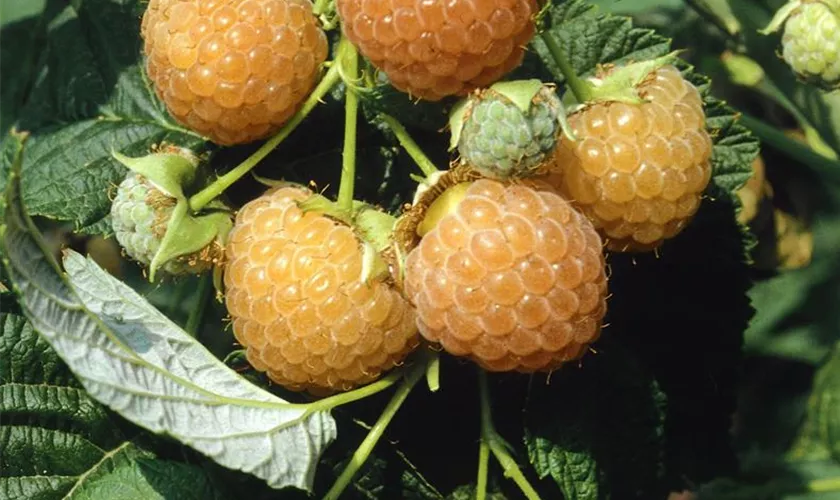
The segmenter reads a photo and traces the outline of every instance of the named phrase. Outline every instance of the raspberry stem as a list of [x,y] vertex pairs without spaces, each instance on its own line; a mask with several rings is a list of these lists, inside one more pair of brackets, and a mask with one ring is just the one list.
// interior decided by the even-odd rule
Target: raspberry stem
[[490,449],[487,443],[484,439],[481,439],[479,445],[478,473],[477,477],[476,492],[476,500],[486,500],[486,495],[488,473]]
[[340,81],[339,64],[333,63],[327,72],[296,114],[281,128],[279,132],[269,139],[256,151],[249,157],[237,166],[194,195],[189,200],[190,209],[194,212],[199,211],[225,191],[230,186],[250,171],[294,131],[311,112],[332,87]]
[[368,458],[377,443],[384,433],[387,427],[411,391],[423,376],[426,370],[427,360],[417,363],[407,371],[403,380],[364,440],[359,446],[350,461],[334,484],[324,497],[324,500],[337,500]]
[[764,143],[772,144],[774,148],[783,152],[792,158],[808,166],[824,179],[836,183],[840,183],[840,162],[831,159],[818,153],[811,148],[792,139],[775,128],[751,116],[743,114],[738,118],[742,125],[749,129]]
[[[349,83],[346,87],[345,100],[345,124],[344,143],[342,157],[342,170],[337,201],[338,207],[348,213],[352,212],[355,178],[357,136],[358,96]],[[343,65],[344,76],[352,81],[358,80],[358,53],[355,47],[344,39],[342,41],[343,49],[340,53],[342,59],[336,64],[337,68]]]
[[540,496],[530,484],[509,452],[506,444],[495,429],[492,419],[489,391],[486,372],[479,368],[479,382],[481,413],[481,441],[488,447],[504,470],[504,475],[515,482],[528,500],[540,500]]
[[577,73],[572,66],[563,50],[553,37],[546,31],[541,31],[540,36],[566,80],[566,84],[571,90],[578,102],[582,104],[590,100],[591,96],[591,91],[588,85]]
[[401,145],[420,169],[427,178],[438,171],[438,169],[409,134],[403,125],[397,120],[389,115],[383,113],[379,115],[389,127],[393,131]]
[[390,387],[402,378],[404,374],[402,370],[397,370],[376,381],[353,390],[333,395],[317,401],[297,406],[307,408],[304,417],[320,411],[329,411],[340,406],[354,402],[374,395]]
[[330,3],[330,0],[316,0],[316,2],[314,3],[312,11],[315,16],[320,16],[325,13]]
[[185,327],[185,331],[195,338],[197,338],[198,332],[203,323],[204,316],[204,312],[211,296],[213,288],[212,285],[213,273],[205,273],[201,277],[198,286],[198,290],[196,297],[195,305],[190,313]]

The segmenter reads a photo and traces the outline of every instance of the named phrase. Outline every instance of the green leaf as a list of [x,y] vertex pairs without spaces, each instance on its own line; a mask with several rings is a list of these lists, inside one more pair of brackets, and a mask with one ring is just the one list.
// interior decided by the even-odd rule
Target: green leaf
[[89,482],[84,490],[73,496],[73,500],[96,500],[109,499],[132,500],[164,500],[168,499],[189,500],[209,500],[222,497],[212,487],[206,475],[196,467],[176,462],[139,458],[131,462],[116,468],[109,474]]
[[335,436],[335,423],[328,414],[321,412],[310,413],[305,406],[292,405],[251,384],[228,368],[201,345],[131,289],[108,274],[91,261],[72,251],[65,253],[64,272],[44,249],[43,240],[21,205],[19,159],[10,181],[6,200],[7,210],[2,242],[5,265],[18,294],[22,308],[36,330],[46,338],[78,378],[90,395],[133,423],[157,433],[165,433],[209,456],[219,464],[247,472],[263,479],[272,487],[278,488],[290,485],[310,489],[318,457]]
[[[448,500],[475,500],[476,496],[476,487],[474,484],[460,486],[451,492],[446,498]],[[496,488],[488,488],[486,495],[487,500],[507,500],[508,497]]]
[[[584,359],[581,367],[569,366],[553,375],[548,386],[537,385],[529,398],[532,403],[527,407],[525,440],[531,462],[541,478],[550,476],[558,484],[565,498],[583,500],[645,498],[662,497],[661,462],[664,452],[663,428],[664,424],[665,398],[651,375],[630,355],[615,344],[606,344]],[[555,404],[560,399],[563,405]]]
[[833,459],[840,462],[840,403],[840,345],[836,344],[827,360],[815,375],[813,389],[809,400],[806,420],[803,426],[799,441],[792,451],[793,456],[808,456],[815,449],[822,449],[828,452]]
[[46,24],[50,15],[54,15],[53,9],[47,9],[46,0],[6,0],[0,4],[0,38],[15,42],[0,44],[0,135],[5,135],[17,118],[21,107],[25,102],[36,75],[36,69],[39,51],[44,42]]
[[[565,51],[573,68],[582,77],[595,76],[597,64],[616,64],[626,62],[636,62],[666,55],[670,52],[668,40],[647,29],[634,28],[629,18],[599,13],[596,7],[582,0],[571,0],[552,7],[550,13],[548,34],[553,37]],[[542,39],[536,36],[531,43],[558,84],[566,81]]]
[[758,499],[789,500],[829,500],[837,498],[840,493],[840,465],[831,460],[812,460],[799,462],[766,463],[750,468],[748,477],[738,480],[723,477],[699,488],[697,500],[754,500]]
[[90,481],[108,473],[116,466],[145,453],[121,436],[108,412],[85,392],[56,354],[23,317],[0,313],[0,412],[3,416],[0,429],[0,497],[12,499],[34,499],[73,498],[75,493],[85,489]]
[[441,102],[414,101],[407,94],[396,89],[388,83],[380,81],[372,87],[358,89],[363,108],[368,113],[384,113],[398,118],[404,126],[413,127],[430,131],[438,131],[446,126],[448,109],[452,104],[453,99],[448,99]]
[[[20,114],[19,127],[30,132],[29,151],[24,166],[24,200],[30,214],[72,222],[77,230],[89,226],[88,232],[107,232],[108,225],[98,223],[104,219],[110,207],[109,191],[123,179],[126,169],[110,156],[113,150],[129,156],[142,156],[148,153],[153,145],[165,142],[195,150],[207,145],[204,139],[174,123],[156,97],[144,75],[140,58],[139,23],[143,5],[137,0],[87,0],[65,6],[46,28],[46,42],[37,71],[39,75]],[[0,171],[8,171],[10,164],[3,161]],[[0,173],[0,187],[4,184],[5,173]]]
[[[187,136],[169,131],[150,123],[133,123],[121,120],[86,120],[65,127],[45,132],[33,133],[27,144],[27,155],[22,166],[25,173],[23,184],[24,202],[30,214],[61,220],[72,221],[76,229],[95,225],[109,214],[111,202],[109,195],[125,177],[126,169],[110,156],[113,148],[131,155],[147,154],[151,145],[163,141],[179,142],[185,140]],[[4,170],[8,171],[11,164],[4,162]]]

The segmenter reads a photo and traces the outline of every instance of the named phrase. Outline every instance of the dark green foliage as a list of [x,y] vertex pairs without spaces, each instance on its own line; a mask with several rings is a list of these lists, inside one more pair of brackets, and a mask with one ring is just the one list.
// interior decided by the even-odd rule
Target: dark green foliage
[[626,351],[616,342],[606,341],[599,343],[597,351],[586,356],[579,367],[569,366],[558,371],[545,383],[538,379],[531,386],[530,403],[526,409],[526,441],[531,461],[540,476],[549,476],[556,481],[566,498],[585,500],[647,498],[658,498],[665,494],[662,484],[666,398],[651,375]]

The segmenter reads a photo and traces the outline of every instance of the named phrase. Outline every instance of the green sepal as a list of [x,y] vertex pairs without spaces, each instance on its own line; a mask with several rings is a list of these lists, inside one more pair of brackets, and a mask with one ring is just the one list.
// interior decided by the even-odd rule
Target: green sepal
[[273,179],[261,176],[257,174],[252,172],[251,175],[256,181],[265,186],[273,188],[276,187],[284,188],[285,187],[300,187],[300,184],[295,182],[287,181],[280,179]]
[[561,104],[558,110],[557,116],[557,120],[560,126],[562,132],[569,140],[573,141],[577,141],[577,138],[573,131],[571,126],[568,121],[568,116],[566,112],[566,108],[565,104],[561,100]]
[[589,80],[591,84],[591,94],[588,102],[578,104],[586,104],[598,102],[624,102],[630,104],[640,104],[644,102],[638,92],[637,87],[653,72],[665,66],[674,62],[681,51],[674,51],[663,56],[650,60],[628,64],[618,68],[603,79],[594,78]]
[[467,112],[472,106],[472,97],[468,97],[461,100],[454,105],[450,112],[449,119],[449,124],[451,133],[449,150],[451,151],[455,149],[458,145],[463,128]]
[[178,200],[166,225],[166,231],[161,241],[160,245],[149,266],[149,280],[154,281],[157,270],[168,262],[176,258],[198,252],[218,238],[220,242],[224,242],[233,225],[230,213],[226,210],[211,210],[215,208],[220,208],[220,202],[211,203],[205,213],[198,215],[189,214],[189,203],[185,198]]
[[362,249],[362,267],[360,275],[360,282],[367,284],[376,281],[387,278],[390,274],[389,267],[378,251],[374,247],[374,245],[368,242],[363,242]]
[[794,0],[789,2],[779,9],[766,27],[758,32],[763,35],[768,35],[777,32],[794,11],[802,5],[802,0]]
[[359,211],[354,219],[354,228],[361,238],[371,244],[377,252],[382,252],[391,246],[391,238],[397,219],[393,216],[387,213],[369,206],[366,206]]
[[543,83],[537,79],[499,82],[490,87],[491,90],[507,98],[524,113],[528,112],[534,99],[543,87]]
[[721,59],[730,77],[735,84],[751,88],[756,86],[765,78],[765,73],[762,67],[754,60],[744,55],[730,53],[724,55]]
[[342,208],[334,201],[320,194],[314,194],[305,200],[298,202],[297,205],[304,213],[311,212],[322,214],[351,226],[354,218],[354,212],[360,208],[364,204],[354,200],[353,205],[353,210],[350,212]]
[[144,177],[156,188],[166,195],[180,200],[185,198],[184,187],[192,184],[195,180],[198,163],[197,159],[178,154],[164,153],[154,153],[138,158],[131,158],[112,150],[112,156],[118,161],[132,171]]

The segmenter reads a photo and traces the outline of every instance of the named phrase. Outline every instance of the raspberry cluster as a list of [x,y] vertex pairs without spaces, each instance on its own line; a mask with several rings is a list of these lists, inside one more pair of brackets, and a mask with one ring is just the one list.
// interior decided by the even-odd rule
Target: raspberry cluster
[[141,32],[143,38],[147,73],[158,95],[174,118],[182,124],[222,145],[245,143],[266,137],[276,131],[293,115],[312,88],[328,49],[326,37],[312,13],[311,3],[306,0],[151,0],[142,19]]

